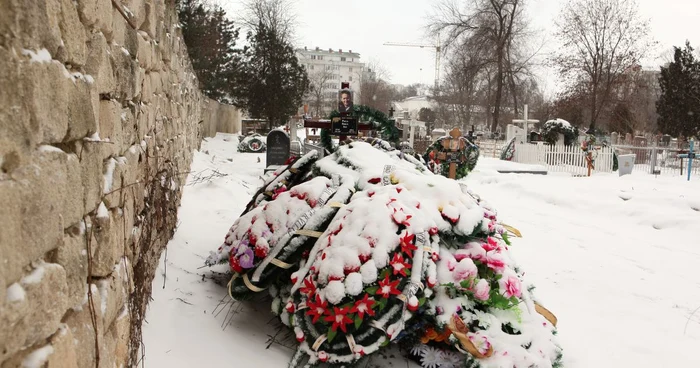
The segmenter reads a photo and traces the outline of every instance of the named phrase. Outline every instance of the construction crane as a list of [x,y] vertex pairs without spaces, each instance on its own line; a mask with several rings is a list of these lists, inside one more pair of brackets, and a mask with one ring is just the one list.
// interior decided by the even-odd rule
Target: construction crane
[[421,48],[430,48],[435,50],[435,83],[434,81],[435,93],[437,94],[439,90],[440,62],[441,48],[439,36],[435,45],[415,43],[399,42],[387,42],[382,45],[389,46],[416,47]]

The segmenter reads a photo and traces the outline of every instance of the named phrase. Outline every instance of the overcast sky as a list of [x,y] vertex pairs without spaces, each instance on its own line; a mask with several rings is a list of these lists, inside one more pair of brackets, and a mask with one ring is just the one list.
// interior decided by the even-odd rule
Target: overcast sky
[[[350,50],[360,53],[363,62],[376,60],[389,71],[391,83],[409,84],[417,82],[432,84],[434,80],[434,53],[430,49],[384,46],[384,42],[416,42],[432,44],[436,41],[426,37],[424,28],[427,18],[437,0],[293,0],[299,23],[296,31],[297,47],[314,47]],[[653,56],[644,60],[644,66],[649,68],[656,67],[669,57],[669,51],[673,45],[683,45],[688,38],[692,45],[700,45],[700,0],[638,0],[640,14],[651,21],[652,35],[659,45]],[[556,40],[553,36],[553,22],[559,12],[563,0],[527,0],[526,12],[533,29],[539,30],[539,37],[545,46],[540,55],[540,60],[545,60],[549,52],[556,48]],[[556,81],[551,70],[540,68],[538,74],[546,90],[550,93],[556,89]],[[217,0],[232,16],[240,9],[241,0]]]

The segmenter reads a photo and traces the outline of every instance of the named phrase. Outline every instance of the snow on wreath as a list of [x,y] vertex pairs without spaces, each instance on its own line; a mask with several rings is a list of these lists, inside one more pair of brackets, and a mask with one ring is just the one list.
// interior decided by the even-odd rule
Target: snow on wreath
[[240,137],[241,140],[238,146],[238,152],[247,152],[258,153],[266,151],[266,145],[264,142],[265,137],[256,133],[254,133],[244,137]]
[[207,265],[228,264],[233,274],[228,286],[232,298],[243,301],[265,292],[272,298],[272,310],[291,331],[298,342],[290,367],[308,367],[322,364],[332,367],[353,365],[393,343],[398,345],[406,356],[417,361],[424,367],[560,367],[562,354],[555,338],[556,317],[536,302],[531,286],[509,252],[510,236],[519,236],[519,231],[498,222],[496,211],[460,182],[429,172],[421,162],[390,147],[387,142],[375,140],[342,143],[333,154],[319,160],[315,150],[269,176],[229,231],[220,247],[206,261]]

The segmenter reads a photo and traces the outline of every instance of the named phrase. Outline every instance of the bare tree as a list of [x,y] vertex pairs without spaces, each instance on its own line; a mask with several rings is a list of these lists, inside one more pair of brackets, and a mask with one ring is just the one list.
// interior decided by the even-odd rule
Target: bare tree
[[309,93],[307,99],[310,103],[313,112],[316,117],[324,116],[327,112],[327,107],[331,106],[331,101],[324,91],[326,89],[326,85],[332,80],[333,76],[332,72],[324,69],[325,70],[319,70],[309,75],[309,80],[310,84]]
[[467,49],[471,52],[486,52],[491,54],[490,58],[483,59],[493,65],[494,72],[493,81],[493,104],[491,128],[494,132],[500,124],[504,93],[512,63],[509,53],[514,47],[515,37],[518,33],[518,28],[524,23],[522,10],[524,0],[468,0],[464,6],[457,0],[443,0],[436,8],[435,13],[430,20],[428,31],[434,35],[444,35],[446,49],[459,48],[467,45],[478,46],[480,49]]
[[394,93],[392,88],[389,84],[390,75],[387,69],[377,60],[370,60],[366,66],[364,73],[361,71],[357,73],[362,73],[367,77],[362,79],[360,90],[360,103],[367,106],[383,111],[387,111],[391,103],[394,99]]
[[294,42],[294,33],[297,23],[296,17],[290,0],[245,0],[243,4],[243,9],[237,21],[250,31],[257,29],[261,25],[275,34],[284,42]]
[[583,91],[586,97],[589,111],[589,129],[594,130],[603,112],[611,102],[613,89],[623,74],[638,63],[652,43],[649,38],[649,22],[641,19],[634,0],[570,0],[565,6],[556,24],[558,30],[557,34],[562,44],[554,61],[558,66],[562,75],[570,84],[570,89],[575,86]]

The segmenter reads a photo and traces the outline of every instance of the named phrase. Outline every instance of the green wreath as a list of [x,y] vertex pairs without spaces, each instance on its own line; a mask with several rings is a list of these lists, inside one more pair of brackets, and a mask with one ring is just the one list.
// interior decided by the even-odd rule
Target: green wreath
[[[393,119],[391,119],[383,112],[364,105],[354,105],[352,115],[358,118],[358,122],[368,122],[372,124],[374,128],[380,132],[380,138],[389,142],[397,148],[399,144],[399,131],[394,122]],[[330,153],[334,152],[336,147],[333,144],[331,135],[328,129],[321,129],[321,144],[324,149]],[[330,118],[339,117],[340,113],[336,110],[330,114]]]
[[[457,152],[456,174],[455,179],[460,179],[466,177],[476,166],[479,156],[479,147],[463,136],[458,139],[465,141],[465,148]],[[444,148],[442,141],[451,137],[445,136],[438,139],[429,146],[424,157],[428,167],[433,173],[442,175],[449,178],[450,162],[442,162],[435,157],[435,152],[440,153],[449,153]]]
[[512,161],[514,157],[515,153],[515,138],[512,138],[503,148],[500,157],[501,160]]
[[566,121],[559,119],[554,119],[546,122],[543,126],[542,135],[545,141],[550,145],[554,145],[557,143],[559,134],[563,134],[564,136],[565,145],[568,146],[572,145],[577,139],[579,135],[578,128],[572,126]]

